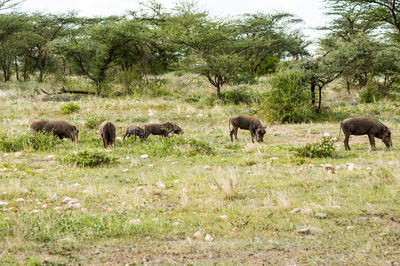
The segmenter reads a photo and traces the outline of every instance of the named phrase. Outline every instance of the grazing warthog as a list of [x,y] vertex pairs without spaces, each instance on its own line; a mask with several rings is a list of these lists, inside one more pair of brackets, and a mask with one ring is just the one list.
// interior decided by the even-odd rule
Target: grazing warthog
[[74,142],[78,143],[78,138],[79,130],[73,125],[63,120],[55,120],[44,119],[40,120],[37,120],[31,123],[31,129],[38,132],[40,131],[47,132],[51,133],[61,139],[61,140],[65,138],[69,138]]
[[391,132],[389,128],[382,123],[375,119],[359,117],[355,118],[350,118],[343,120],[340,124],[340,126],[343,131],[345,135],[344,144],[346,150],[350,150],[349,141],[350,135],[368,135],[371,147],[375,149],[375,137],[381,139],[388,148],[392,147]]
[[100,126],[98,133],[102,137],[104,148],[106,148],[110,145],[112,145],[112,147],[115,143],[116,135],[116,129],[114,124],[108,121],[104,121]]
[[136,140],[137,135],[140,139],[143,139],[145,135],[145,130],[143,128],[136,126],[128,126],[126,129],[126,131],[123,137],[123,139],[124,141],[126,137],[131,137],[129,136],[134,135]]
[[182,130],[179,126],[174,123],[168,122],[167,122],[163,124],[149,124],[144,126],[145,134],[143,138],[147,139],[150,134],[156,135],[160,135],[164,137],[169,137],[169,133],[179,134],[183,134]]
[[[229,121],[229,126],[231,141],[233,141],[233,135],[235,135],[236,140],[238,140],[237,136],[238,128],[246,130],[249,130],[251,134],[252,141],[254,144],[254,137],[255,135],[257,141],[259,142],[263,142],[263,138],[266,132],[265,128],[267,127],[263,125],[259,119],[250,116],[242,115],[238,115],[240,116],[235,116],[230,118]],[[232,131],[230,127],[231,123],[233,127]]]

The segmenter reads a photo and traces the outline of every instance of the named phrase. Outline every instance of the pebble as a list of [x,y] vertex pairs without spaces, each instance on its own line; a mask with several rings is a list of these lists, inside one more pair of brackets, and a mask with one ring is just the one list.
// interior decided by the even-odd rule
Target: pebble
[[17,158],[22,156],[24,154],[21,152],[17,152],[16,154],[15,152],[15,157],[17,157]]
[[325,213],[321,213],[317,212],[316,214],[315,212],[315,217],[322,219],[326,218],[327,216],[327,214]]
[[227,219],[227,215],[223,215],[219,216],[219,218],[223,219]]
[[212,167],[208,165],[207,165],[203,168],[207,170],[212,170]]
[[298,227],[297,230],[298,233],[305,234],[307,235],[311,233],[311,229],[309,227],[301,226],[302,227]]
[[139,157],[143,159],[149,158],[149,155],[147,154],[143,154]]
[[155,184],[155,186],[157,186],[159,188],[166,188],[166,185],[160,181]]
[[142,223],[140,219],[131,219],[129,222],[129,224],[136,224],[137,225]]
[[8,202],[4,201],[0,201],[0,206],[8,206]]
[[198,231],[194,233],[193,237],[196,238],[201,238],[202,237],[202,233],[199,231]]
[[18,198],[17,197],[16,202],[24,202],[26,201],[22,198]]
[[48,155],[44,158],[47,159],[53,159],[57,156],[53,155]]
[[296,213],[298,213],[302,211],[302,209],[300,208],[295,208],[290,211],[291,214]]
[[238,232],[239,230],[239,228],[238,227],[234,227],[233,229],[232,227],[232,232]]
[[210,235],[208,234],[205,236],[205,240],[208,241],[213,241],[213,237]]
[[127,168],[125,169],[123,169],[122,172],[124,173],[129,171],[129,169]]

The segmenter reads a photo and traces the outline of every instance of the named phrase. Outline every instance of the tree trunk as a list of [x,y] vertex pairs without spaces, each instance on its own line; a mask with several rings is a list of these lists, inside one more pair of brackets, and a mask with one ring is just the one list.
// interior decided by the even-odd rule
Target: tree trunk
[[16,57],[14,60],[15,67],[16,77],[17,81],[20,81],[19,74],[19,67],[18,62]]
[[314,81],[312,81],[311,84],[311,95],[312,105],[315,105],[315,89],[316,85]]
[[218,82],[218,84],[216,84],[217,91],[217,95],[219,99],[223,101],[225,104],[226,102],[226,101],[223,97],[221,93],[221,86]]
[[350,83],[347,79],[346,81],[346,83],[348,94],[350,95],[351,94],[350,91]]
[[318,86],[319,92],[319,97],[318,106],[316,110],[317,113],[320,112],[322,99],[322,87]]

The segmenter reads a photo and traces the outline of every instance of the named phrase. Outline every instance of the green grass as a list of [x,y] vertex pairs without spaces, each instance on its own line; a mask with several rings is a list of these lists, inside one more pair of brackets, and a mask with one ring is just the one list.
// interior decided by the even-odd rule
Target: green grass
[[[400,210],[399,127],[396,120],[399,108],[385,102],[347,107],[331,101],[332,113],[349,112],[353,115],[367,115],[373,112],[392,129],[394,148],[388,152],[378,139],[376,151],[370,150],[367,136],[350,137],[351,151],[343,151],[343,134],[336,145],[337,155],[333,158],[306,158],[294,156],[290,150],[321,139],[326,131],[336,138],[339,133],[339,122],[324,122],[290,125],[268,125],[263,144],[251,144],[250,133],[239,129],[239,142],[230,142],[228,120],[231,115],[250,112],[255,107],[219,104],[205,105],[203,96],[196,101],[162,98],[101,98],[92,97],[79,99],[80,112],[66,114],[60,112],[60,103],[43,101],[32,102],[17,93],[3,96],[4,101],[0,107],[0,134],[5,137],[0,142],[0,201],[9,205],[0,207],[0,264],[16,265],[69,264],[179,263],[194,264],[387,264],[400,261]],[[124,141],[118,139],[114,148],[104,149],[95,127],[103,118],[115,122],[118,138],[123,136],[127,124],[141,125],[154,122],[174,121],[183,128],[184,134],[166,139],[151,135],[146,141],[130,138]],[[43,117],[69,120],[80,129],[79,145],[68,140],[52,142],[52,138],[39,136],[36,146],[29,144],[29,122]],[[86,162],[101,161],[105,158],[116,158],[110,163],[88,168],[66,162],[74,155]],[[340,168],[333,174],[327,172],[319,165],[327,163]],[[296,231],[299,226],[312,227],[312,235],[302,235]],[[62,201],[66,198],[76,199],[80,205],[73,207]],[[325,220],[315,217],[316,212],[327,213]],[[346,162],[355,164],[355,169],[349,172]],[[210,242],[204,240],[205,234],[210,234],[214,240]],[[201,231],[202,239],[196,239],[193,234]],[[302,212],[290,213],[293,208],[301,208]]]

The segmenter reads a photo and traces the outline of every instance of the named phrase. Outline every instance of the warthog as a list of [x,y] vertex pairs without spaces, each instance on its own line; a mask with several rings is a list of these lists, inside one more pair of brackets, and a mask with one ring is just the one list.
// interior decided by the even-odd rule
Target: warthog
[[128,126],[126,129],[126,131],[123,137],[123,139],[124,141],[126,137],[131,137],[129,136],[134,135],[136,140],[137,135],[140,139],[143,139],[145,135],[145,130],[143,128],[136,126]]
[[179,126],[174,123],[168,122],[167,122],[163,124],[149,124],[144,126],[145,134],[142,139],[147,139],[150,134],[156,135],[160,135],[164,137],[169,137],[169,133],[179,134],[183,134],[182,130]]
[[110,145],[112,145],[112,147],[115,143],[116,135],[116,129],[114,124],[108,121],[104,121],[100,126],[98,133],[102,137],[104,148],[106,148]]
[[[229,126],[231,141],[233,141],[233,135],[235,135],[236,140],[238,140],[237,136],[238,128],[246,130],[249,130],[251,134],[252,141],[254,144],[254,137],[255,135],[257,141],[259,142],[263,142],[263,138],[266,132],[265,128],[267,127],[263,125],[259,119],[250,116],[242,115],[238,115],[240,116],[235,116],[230,118],[229,121]],[[232,131],[230,127],[231,123],[233,127]]]
[[65,138],[69,138],[74,142],[78,143],[78,138],[79,130],[73,125],[63,120],[55,120],[44,119],[40,120],[37,120],[31,123],[31,129],[38,132],[42,131],[51,133],[55,136],[61,139],[61,140]]
[[359,117],[355,118],[350,118],[343,120],[340,124],[340,126],[343,131],[345,135],[344,144],[346,150],[350,150],[349,141],[350,135],[368,135],[371,147],[375,149],[375,137],[381,139],[388,148],[392,147],[391,132],[389,128],[382,123],[375,119]]

